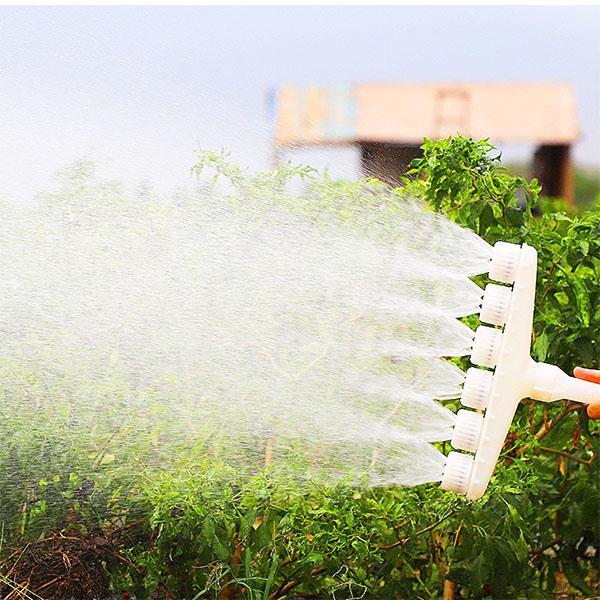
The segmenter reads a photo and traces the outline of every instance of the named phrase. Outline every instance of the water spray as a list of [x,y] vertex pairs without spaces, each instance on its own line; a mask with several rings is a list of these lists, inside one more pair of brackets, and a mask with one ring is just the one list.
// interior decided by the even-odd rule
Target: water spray
[[500,283],[488,283],[483,298],[480,320],[492,326],[482,325],[477,329],[471,355],[471,362],[478,366],[468,369],[461,397],[461,404],[471,410],[459,409],[451,443],[454,448],[465,452],[452,452],[448,455],[441,485],[443,489],[464,494],[471,500],[479,499],[486,491],[519,402],[526,397],[545,402],[567,399],[583,403],[600,402],[600,386],[568,376],[557,366],[534,361],[530,355],[537,268],[537,251],[530,246],[498,242],[494,247],[489,272],[489,278]]
[[[364,206],[342,219],[347,202],[343,193],[336,209],[319,180],[300,197],[264,197],[262,183],[254,197],[250,181],[238,193],[203,187],[196,196],[148,203],[144,198],[106,195],[106,186],[75,178],[75,184],[23,211],[0,204],[4,234],[0,239],[0,269],[6,289],[0,308],[0,376],[3,410],[41,432],[44,448],[52,446],[59,462],[61,447],[100,447],[107,439],[116,464],[127,464],[134,446],[151,467],[180,469],[183,447],[191,465],[213,454],[244,476],[268,463],[271,475],[284,481],[367,482],[370,486],[442,483],[442,487],[480,497],[488,483],[520,398],[591,400],[600,395],[592,384],[572,380],[554,367],[535,363],[529,356],[537,256],[532,248],[500,243],[493,247],[471,231],[409,200],[388,205],[384,195],[375,202],[369,189]],[[442,357],[470,355],[476,367],[465,372]],[[458,319],[478,311],[484,325],[476,332]],[[455,450],[447,457],[432,444],[451,439]],[[487,272],[493,282],[484,290],[470,278]],[[455,414],[442,402],[460,397],[465,409]],[[46,452],[26,453],[40,457],[26,467],[45,469]],[[0,485],[14,485],[12,471],[0,468]],[[19,430],[4,432],[21,445]]]

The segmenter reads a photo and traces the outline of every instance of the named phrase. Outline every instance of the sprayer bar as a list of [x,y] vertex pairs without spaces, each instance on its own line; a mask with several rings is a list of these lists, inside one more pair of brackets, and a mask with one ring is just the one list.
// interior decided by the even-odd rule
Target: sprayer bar
[[504,283],[515,282],[512,289],[491,284],[484,303],[483,320],[500,327],[505,320],[504,331],[496,327],[480,326],[476,333],[470,362],[483,367],[495,368],[493,372],[471,367],[467,373],[461,401],[467,407],[485,410],[482,423],[479,414],[472,411],[459,411],[452,440],[453,448],[475,452],[474,460],[470,455],[452,452],[448,456],[441,483],[443,489],[464,493],[472,500],[480,498],[487,488],[519,403],[522,399],[527,397],[546,402],[567,399],[585,403],[600,402],[600,385],[569,377],[559,367],[534,361],[530,355],[530,348],[536,284],[537,256],[535,249],[525,244],[521,246],[499,242],[495,246],[489,275]]
[[525,374],[533,361],[530,357],[530,341],[533,319],[537,266],[537,253],[534,248],[524,245],[520,248],[515,271],[514,283],[505,327],[501,337],[496,368],[494,372],[489,403],[485,413],[482,430],[477,450],[467,493],[468,499],[477,499],[482,496],[488,485],[519,402],[526,395]]
[[[505,328],[499,339],[496,367],[493,375],[489,402],[485,412],[482,429],[466,496],[470,499],[477,499],[482,496],[488,485],[520,400],[527,397],[546,402],[567,399],[585,403],[600,402],[600,386],[568,376],[559,367],[534,361],[530,355],[530,346],[534,307],[537,266],[537,254],[534,248],[524,244],[520,249],[515,271],[515,281],[508,308]],[[504,249],[505,256],[511,254]]]

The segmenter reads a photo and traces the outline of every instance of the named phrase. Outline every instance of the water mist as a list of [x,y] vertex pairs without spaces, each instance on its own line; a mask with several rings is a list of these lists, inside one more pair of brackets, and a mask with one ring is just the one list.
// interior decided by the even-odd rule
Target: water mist
[[[225,185],[204,181],[195,193],[164,199],[125,193],[117,187],[74,175],[55,193],[43,195],[31,209],[1,208],[5,234],[0,241],[0,271],[4,289],[0,310],[0,374],[4,406],[29,423],[31,442],[44,450],[28,461],[79,461],[80,451],[95,455],[103,469],[175,468],[180,456],[200,454],[219,457],[240,472],[253,473],[267,466],[275,477],[279,471],[300,479],[410,485],[441,480],[446,457],[429,443],[450,439],[457,416],[442,403],[460,395],[465,373],[444,357],[470,355],[475,333],[457,318],[479,311],[483,291],[468,277],[487,270],[492,248],[472,233],[423,208],[417,200],[401,198],[369,183],[356,185],[354,198],[347,199],[336,182],[316,178],[283,185],[240,177]],[[17,432],[2,431],[4,442],[18,445]],[[65,450],[77,436],[80,449],[72,455]],[[7,472],[24,468],[15,464],[0,465]],[[135,447],[136,465],[125,462]]]

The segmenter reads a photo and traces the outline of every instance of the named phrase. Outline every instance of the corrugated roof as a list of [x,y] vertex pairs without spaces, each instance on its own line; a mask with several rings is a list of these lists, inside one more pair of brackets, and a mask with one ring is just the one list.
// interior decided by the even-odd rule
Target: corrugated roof
[[276,142],[282,145],[329,144],[357,142],[420,143],[424,137],[437,138],[459,133],[477,138],[489,137],[499,142],[527,142],[541,144],[568,144],[574,142],[579,136],[575,97],[572,87],[562,84],[525,83],[487,84],[378,84],[371,83],[345,86],[284,86],[278,90],[276,114]]

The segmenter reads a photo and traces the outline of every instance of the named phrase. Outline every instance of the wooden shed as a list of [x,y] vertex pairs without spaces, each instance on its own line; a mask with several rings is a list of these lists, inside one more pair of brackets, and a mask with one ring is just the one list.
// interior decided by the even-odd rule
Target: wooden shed
[[480,84],[387,84],[365,83],[343,86],[283,86],[276,93],[275,134],[276,148],[299,147],[314,145],[356,145],[360,148],[363,172],[393,183],[404,170],[411,159],[419,154],[419,147],[424,137],[437,138],[458,134],[479,138],[489,138],[496,143],[528,143],[536,146],[533,162],[533,175],[541,181],[544,195],[565,197],[571,203],[573,196],[571,161],[571,146],[579,137],[575,97],[571,86],[560,84],[498,83]]

